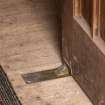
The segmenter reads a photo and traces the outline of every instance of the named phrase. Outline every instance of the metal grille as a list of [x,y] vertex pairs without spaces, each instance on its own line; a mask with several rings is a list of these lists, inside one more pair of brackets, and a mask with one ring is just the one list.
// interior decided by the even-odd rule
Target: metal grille
[[0,67],[0,105],[21,105],[21,104],[16,95],[13,89],[11,84],[8,79],[6,74],[1,66]]

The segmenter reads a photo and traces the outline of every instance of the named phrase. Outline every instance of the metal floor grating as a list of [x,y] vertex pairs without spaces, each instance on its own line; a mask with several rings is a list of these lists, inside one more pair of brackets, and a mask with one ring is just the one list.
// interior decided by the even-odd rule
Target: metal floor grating
[[6,74],[1,66],[0,67],[0,105],[21,105],[21,104],[16,95],[12,87],[11,83],[10,83]]

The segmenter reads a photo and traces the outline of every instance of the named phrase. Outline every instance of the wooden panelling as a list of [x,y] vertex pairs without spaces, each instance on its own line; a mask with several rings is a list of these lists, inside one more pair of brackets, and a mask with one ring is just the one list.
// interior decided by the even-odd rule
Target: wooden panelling
[[100,25],[101,35],[102,38],[105,42],[105,0],[101,0],[101,13],[100,13],[101,15],[100,20],[101,18],[100,22],[101,21]]
[[19,1],[13,0],[1,0],[0,3],[0,64],[4,67],[8,67],[9,69],[14,71],[14,70],[22,72],[29,72],[33,71],[34,72],[37,70],[43,70],[52,68],[56,68],[56,67],[61,65],[62,64],[61,62],[59,49],[58,44],[58,35],[59,33],[57,19],[57,13],[56,9],[55,0],[50,0],[52,1],[46,0],[17,0]]
[[92,17],[93,15],[92,25],[93,31],[92,29],[93,33],[92,31],[93,37],[96,36],[100,36],[100,25],[101,19],[100,21],[101,17],[100,19],[101,15],[100,17],[101,13],[101,0],[93,0],[93,5],[92,10],[93,8],[93,12]]
[[90,27],[92,24],[92,7],[93,1],[91,0],[73,0],[73,6],[74,16],[78,16],[78,17],[80,16],[84,17],[84,18],[87,22],[89,25]]
[[83,4],[82,0],[73,0],[73,15],[76,16],[82,16],[82,7],[83,6],[82,2]]
[[[83,23],[81,28],[81,22],[76,21],[79,19],[77,18],[76,20],[73,15],[73,0],[65,0],[65,3],[63,15],[63,47],[64,45],[63,53],[64,59],[66,63],[67,63],[71,70],[71,72],[73,76],[78,83],[88,96],[93,103],[95,105],[105,105],[105,56],[98,46],[97,46],[92,37],[89,37],[88,33],[84,29],[85,25]],[[94,0],[94,4],[92,8],[92,10],[91,9],[87,10],[88,9],[84,10],[85,19],[88,21],[89,20],[89,16],[90,15],[86,14],[86,11],[91,13],[91,11],[93,11],[94,16],[93,18],[92,25],[94,29],[91,31],[95,31],[93,37],[98,35],[98,33],[97,31],[99,27],[99,19],[100,19],[101,23],[101,27],[100,27],[102,39],[104,39],[105,31],[105,7],[105,0],[100,0],[101,2],[101,11],[99,11],[100,9],[99,5],[100,5],[99,1],[98,0],[96,1]],[[83,8],[89,8],[89,6],[88,4],[84,4],[87,5]],[[101,18],[98,17],[101,12]],[[97,38],[97,43],[99,40],[99,38]],[[105,44],[102,46],[104,46],[103,49],[105,48]],[[86,2],[90,2],[87,0],[85,0]]]
[[89,0],[88,1],[84,0],[73,0],[73,15],[75,19],[78,23],[78,25],[79,23],[81,27],[91,36],[92,36],[92,31],[93,29],[92,24],[93,16],[92,13],[93,13],[92,9],[93,11],[92,7],[93,1]]
[[86,20],[90,27],[91,27],[92,23],[92,6],[93,2],[92,4],[93,1],[91,0],[82,0],[82,14],[83,16]]

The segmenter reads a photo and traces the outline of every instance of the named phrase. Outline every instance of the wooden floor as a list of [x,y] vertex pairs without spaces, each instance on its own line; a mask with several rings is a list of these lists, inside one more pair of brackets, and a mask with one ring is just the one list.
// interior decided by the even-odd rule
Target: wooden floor
[[1,64],[6,67],[7,67],[12,70],[16,70],[19,72],[27,72],[47,69],[52,68],[54,68],[60,65],[61,65],[61,61],[59,51],[57,38],[58,34],[57,20],[56,15],[56,11],[53,9],[55,9],[54,0],[50,1],[50,0],[8,0],[1,0],[0,3],[0,64]]
[[23,105],[91,105],[91,104],[88,99],[84,94],[79,87],[72,78],[72,77],[63,78],[56,80],[48,81],[34,84],[30,85],[25,84],[24,80],[23,80],[21,75],[27,73],[45,70],[55,68],[61,65],[62,64],[58,44],[58,34],[59,34],[57,25],[57,21],[55,4],[54,0],[0,0],[0,63],[4,69],[8,76],[17,94]]

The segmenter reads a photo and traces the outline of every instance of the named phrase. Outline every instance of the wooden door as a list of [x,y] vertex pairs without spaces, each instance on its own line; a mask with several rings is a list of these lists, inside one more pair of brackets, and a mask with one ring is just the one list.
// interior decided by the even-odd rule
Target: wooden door
[[69,67],[71,71],[71,74],[85,92],[95,105],[105,105],[105,0],[65,0],[64,5],[63,16],[62,21],[63,19],[63,36],[62,40],[63,44],[63,56],[64,60]]

